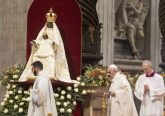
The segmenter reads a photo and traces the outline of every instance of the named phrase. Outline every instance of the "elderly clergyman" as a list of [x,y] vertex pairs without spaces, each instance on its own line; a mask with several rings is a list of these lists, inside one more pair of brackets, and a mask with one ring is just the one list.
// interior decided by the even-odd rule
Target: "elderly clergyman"
[[143,60],[142,67],[144,71],[144,75],[143,73],[138,79],[136,83],[135,91],[135,95],[140,101],[141,99],[141,103],[140,116],[164,116],[163,113],[163,99],[165,91],[164,81],[163,80],[162,76],[154,72],[151,62],[147,60],[145,60],[144,62]]
[[126,75],[122,74],[118,69],[116,65],[113,64],[109,66],[107,70],[108,75],[112,78],[112,82],[108,93],[104,93],[107,94],[108,94],[109,98],[108,99],[108,107],[107,116],[138,116],[137,111],[135,107],[134,100],[133,101],[132,91],[129,83],[127,79]]

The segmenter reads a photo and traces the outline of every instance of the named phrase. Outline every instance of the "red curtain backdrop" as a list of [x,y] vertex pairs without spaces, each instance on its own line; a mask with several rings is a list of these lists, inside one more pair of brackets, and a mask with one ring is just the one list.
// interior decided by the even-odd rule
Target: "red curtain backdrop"
[[39,32],[45,24],[46,22],[45,14],[47,13],[50,8],[53,8],[54,12],[57,14],[57,18],[56,23],[61,33],[63,40],[66,54],[70,72],[72,79],[74,79],[78,76],[80,75],[81,57],[81,14],[80,9],[76,1],[74,0],[35,0],[32,4],[29,10],[28,15],[27,34],[27,61],[28,59],[31,51],[31,47],[30,42],[31,41],[36,38]]
[[[82,24],[81,17],[81,12],[76,0],[35,0],[32,4],[29,10],[28,14],[27,33],[27,61],[29,57],[31,52],[31,47],[30,43],[34,38],[35,40],[39,32],[45,24],[46,22],[45,15],[51,7],[57,15],[57,18],[56,23],[60,31],[61,35],[63,39],[65,50],[66,55],[69,67],[69,69],[72,79],[76,79],[76,77],[80,75],[81,59],[81,37],[82,33],[81,29]],[[81,116],[81,112],[80,108],[81,108],[80,104],[78,104],[74,112],[74,116]]]

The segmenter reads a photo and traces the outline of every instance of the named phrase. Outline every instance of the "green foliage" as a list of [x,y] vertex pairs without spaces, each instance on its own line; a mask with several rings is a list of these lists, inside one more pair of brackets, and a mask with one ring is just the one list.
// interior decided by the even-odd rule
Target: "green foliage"
[[84,82],[86,86],[109,86],[111,81],[110,82],[110,77],[107,76],[107,74],[106,67],[101,66],[97,66],[93,67],[92,66],[88,66],[87,69],[84,74],[80,76],[80,82]]

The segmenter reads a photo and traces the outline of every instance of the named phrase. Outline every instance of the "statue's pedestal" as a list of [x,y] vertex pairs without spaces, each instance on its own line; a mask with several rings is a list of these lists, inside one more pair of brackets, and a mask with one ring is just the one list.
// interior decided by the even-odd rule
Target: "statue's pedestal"
[[94,87],[85,87],[86,91],[87,89],[87,93],[84,97],[85,100],[84,101],[82,105],[83,105],[83,116],[106,116],[106,109],[103,110],[102,105],[103,94],[106,90],[107,92],[109,88],[107,87],[96,87],[92,86]]

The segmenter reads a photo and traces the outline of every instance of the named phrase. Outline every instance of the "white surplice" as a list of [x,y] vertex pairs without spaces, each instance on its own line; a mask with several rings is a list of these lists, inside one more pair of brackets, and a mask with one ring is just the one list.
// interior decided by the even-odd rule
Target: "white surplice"
[[[160,74],[155,73],[153,77],[146,77],[146,74],[141,75],[138,79],[136,83],[135,92],[135,96],[140,100],[141,100],[140,116],[163,116],[163,98],[165,90],[164,82],[162,76],[158,75]],[[145,84],[150,86],[149,87],[150,91],[146,93],[144,93],[144,86]]]
[[55,102],[52,86],[50,81],[47,77],[45,73],[42,71],[41,71],[38,76],[34,83],[33,88],[31,91],[30,95],[30,99],[28,111],[28,116],[48,116],[49,113],[53,114],[51,115],[54,116],[58,116]]
[[134,100],[133,101],[132,91],[129,83],[127,79],[126,80],[126,75],[122,74],[119,71],[115,76],[113,80],[112,81],[109,91],[115,92],[115,97],[110,96],[110,98],[108,100],[108,107],[107,116],[138,116],[137,111],[135,107]]

